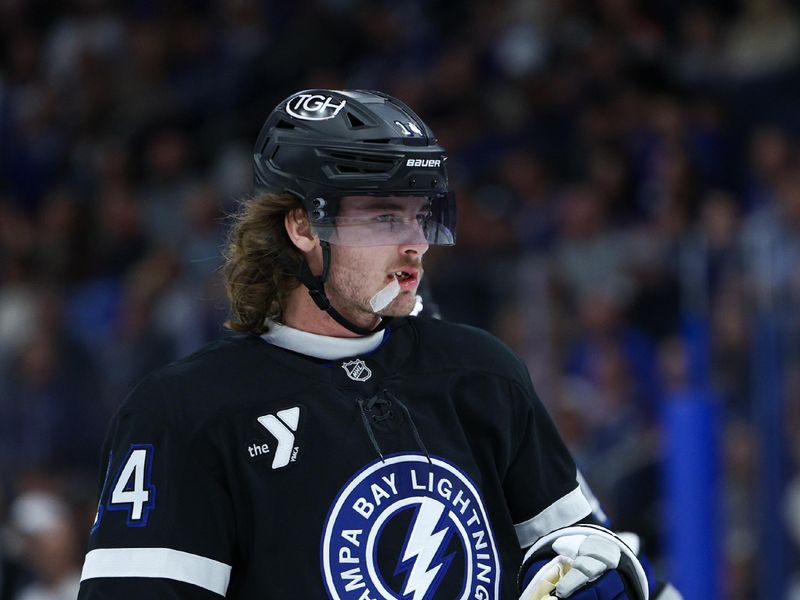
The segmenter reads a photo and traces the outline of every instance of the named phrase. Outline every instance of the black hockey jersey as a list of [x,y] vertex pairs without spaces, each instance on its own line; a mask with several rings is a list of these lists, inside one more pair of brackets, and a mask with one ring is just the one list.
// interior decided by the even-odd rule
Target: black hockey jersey
[[574,463],[534,392],[524,364],[500,342],[481,330],[426,318],[393,319],[379,348],[368,354],[327,362],[277,347],[254,335],[222,340],[149,376],[133,391],[112,422],[104,453],[108,464],[82,576],[80,599],[120,598],[353,599],[516,599],[516,577],[525,547],[550,530],[579,521],[591,511],[578,487]]

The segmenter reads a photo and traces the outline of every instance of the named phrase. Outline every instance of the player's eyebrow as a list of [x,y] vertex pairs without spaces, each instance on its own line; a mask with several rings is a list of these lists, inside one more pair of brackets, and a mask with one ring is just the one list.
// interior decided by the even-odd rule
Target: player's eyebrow
[[388,201],[381,201],[377,202],[371,202],[363,206],[358,207],[354,207],[354,210],[365,211],[373,211],[390,210],[401,211],[408,210],[409,206],[405,203]]
[[[377,202],[372,202],[365,206],[357,208],[359,210],[390,210],[405,211],[411,208],[408,203],[387,201],[381,201]],[[426,203],[415,209],[425,211],[430,210],[432,204]]]

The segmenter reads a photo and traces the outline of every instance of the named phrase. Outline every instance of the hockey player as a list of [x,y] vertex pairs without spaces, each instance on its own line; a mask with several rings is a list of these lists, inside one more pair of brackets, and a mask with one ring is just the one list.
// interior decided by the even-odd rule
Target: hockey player
[[297,93],[279,104],[264,124],[254,152],[256,196],[245,201],[230,236],[225,273],[232,311],[229,327],[239,332],[149,376],[133,391],[113,420],[104,450],[107,466],[83,571],[80,598],[285,599],[506,599],[511,598],[648,599],[651,585],[633,550],[612,532],[598,525],[577,481],[576,467],[532,388],[526,368],[510,350],[486,332],[425,317],[411,317],[428,246],[455,244],[455,202],[448,185],[445,153],[423,121],[400,101],[378,92],[314,90]]

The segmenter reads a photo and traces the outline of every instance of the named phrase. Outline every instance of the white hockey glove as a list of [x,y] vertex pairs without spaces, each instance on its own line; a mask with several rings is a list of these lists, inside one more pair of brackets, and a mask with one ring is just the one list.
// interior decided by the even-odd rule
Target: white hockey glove
[[556,530],[537,540],[527,553],[520,573],[522,582],[526,581],[530,571],[536,570],[522,592],[520,600],[541,600],[549,598],[572,598],[579,600],[649,600],[649,586],[646,574],[634,551],[617,535],[602,527],[591,525],[576,525]]

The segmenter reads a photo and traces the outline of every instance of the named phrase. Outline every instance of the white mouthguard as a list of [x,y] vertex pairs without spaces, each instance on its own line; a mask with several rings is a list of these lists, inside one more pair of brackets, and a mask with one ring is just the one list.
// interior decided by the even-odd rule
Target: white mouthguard
[[386,308],[399,294],[401,290],[400,285],[396,277],[393,277],[391,282],[373,296],[370,300],[370,305],[373,311],[377,313]]

